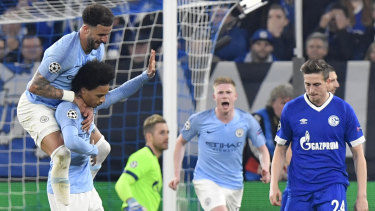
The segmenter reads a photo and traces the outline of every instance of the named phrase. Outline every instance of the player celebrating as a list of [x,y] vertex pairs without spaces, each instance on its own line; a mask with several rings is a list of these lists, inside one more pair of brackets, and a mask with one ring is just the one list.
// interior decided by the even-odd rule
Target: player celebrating
[[[19,121],[23,127],[30,135],[34,140],[37,146],[50,156],[52,161],[58,165],[54,165],[51,173],[52,181],[52,188],[59,206],[63,207],[69,204],[69,184],[65,182],[68,178],[68,168],[70,161],[70,152],[64,145],[60,130],[54,117],[55,109],[60,102],[65,101],[73,102],[79,106],[80,110],[87,118],[83,123],[83,129],[88,130],[93,120],[93,116],[92,109],[86,107],[83,101],[71,91],[71,83],[78,71],[87,61],[96,60],[102,61],[105,52],[104,45],[107,41],[112,28],[114,16],[109,8],[97,4],[93,4],[85,8],[82,14],[83,24],[79,32],[73,32],[64,36],[45,51],[43,59],[34,77],[28,84],[26,90],[19,100],[17,111],[17,116]],[[101,136],[100,132],[96,132],[92,137],[98,145],[99,150],[98,163],[103,162],[110,150],[108,142]]]
[[351,106],[341,99],[328,92],[327,88],[330,82],[329,77],[329,65],[323,60],[309,60],[300,67],[303,74],[306,93],[286,104],[281,115],[280,127],[275,140],[277,144],[272,162],[271,183],[269,196],[271,204],[280,206],[281,198],[281,193],[278,186],[278,180],[284,163],[287,148],[291,143],[292,156],[289,168],[288,181],[289,192],[285,210],[348,210],[346,200],[346,189],[349,184],[345,163],[346,144],[350,145],[355,166],[358,185],[358,190],[355,210],[368,211],[368,204],[366,192],[367,170],[362,144],[365,140],[357,118]]
[[[61,129],[65,145],[71,152],[71,162],[69,167],[70,195],[71,202],[67,210],[103,210],[101,200],[93,185],[93,180],[90,171],[90,156],[93,157],[94,163],[98,154],[98,147],[90,142],[92,131],[96,129],[93,123],[88,132],[81,129],[81,124],[84,119],[80,112],[80,108],[75,104],[71,102],[62,102],[57,107],[55,114],[57,122]],[[154,60],[154,50],[150,61],[151,67],[140,75],[109,92],[109,83],[114,77],[114,71],[110,65],[100,62],[96,60],[87,62],[79,71],[72,82],[72,91],[83,100],[86,105],[95,108],[95,111],[103,108],[107,108],[111,105],[123,99],[127,98],[137,90],[149,79],[148,75],[155,75]],[[47,190],[50,204],[52,210],[58,210],[52,185],[55,179],[52,176],[53,166],[60,165],[53,160],[51,163],[51,168],[49,173]]]
[[254,146],[258,148],[260,162],[262,169],[262,181],[268,183],[270,179],[269,169],[270,161],[270,156],[265,143],[265,138],[259,124],[252,115],[234,107],[234,104],[237,99],[237,95],[234,82],[231,78],[225,77],[219,77],[214,82],[214,93],[213,97],[216,102],[216,107],[190,116],[177,140],[174,155],[174,178],[168,186],[175,190],[180,181],[180,173],[181,165],[185,150],[185,144],[194,137],[198,135],[198,160],[195,168],[193,184],[199,200],[204,210],[213,211],[239,210],[241,203],[243,191],[242,155],[246,140],[250,138]]
[[168,127],[164,118],[157,114],[150,116],[144,121],[143,130],[144,136],[146,140],[146,146],[131,155],[123,172],[116,184],[115,188],[118,195],[124,203],[123,204],[122,209],[129,211],[144,210],[145,207],[149,211],[158,210],[160,202],[160,192],[162,188],[162,178],[161,171],[158,159],[161,156],[162,152],[168,148],[168,136],[169,132]]

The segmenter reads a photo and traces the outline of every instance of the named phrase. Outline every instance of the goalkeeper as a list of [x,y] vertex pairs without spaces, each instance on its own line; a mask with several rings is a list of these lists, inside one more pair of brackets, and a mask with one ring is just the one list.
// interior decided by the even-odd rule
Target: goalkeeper
[[123,202],[122,208],[126,211],[142,211],[146,210],[151,211],[157,211],[160,203],[160,192],[162,188],[162,178],[160,166],[158,160],[164,150],[168,149],[168,137],[169,131],[166,122],[162,116],[155,114],[145,119],[143,126],[143,131],[146,142],[146,146],[132,154],[129,158],[125,168],[122,174],[116,183],[115,188],[117,193]]
[[[80,210],[103,210],[101,200],[93,185],[93,181],[90,168],[90,157],[95,164],[98,153],[98,147],[91,143],[92,137],[92,131],[96,129],[93,123],[88,132],[81,129],[81,124],[84,118],[80,112],[79,106],[71,102],[63,102],[58,105],[55,113],[56,121],[61,129],[65,145],[71,151],[71,162],[69,168],[70,194],[70,204],[67,209],[71,211]],[[72,89],[83,101],[87,105],[97,110],[103,108],[107,108],[111,105],[123,99],[127,98],[137,90],[149,79],[148,75],[154,75],[155,71],[154,64],[154,50],[150,59],[151,68],[140,75],[109,92],[109,83],[114,77],[114,69],[109,65],[95,60],[87,63],[81,68],[72,82]],[[52,161],[49,174],[47,188],[49,202],[52,211],[59,210],[52,187],[55,178],[50,177],[54,165],[60,165]]]

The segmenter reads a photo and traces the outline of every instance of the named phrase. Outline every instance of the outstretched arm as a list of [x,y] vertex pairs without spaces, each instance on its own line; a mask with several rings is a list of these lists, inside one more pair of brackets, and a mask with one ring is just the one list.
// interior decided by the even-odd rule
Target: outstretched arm
[[171,189],[176,190],[180,181],[180,173],[183,157],[184,159],[185,148],[185,144],[188,142],[182,137],[181,133],[178,138],[175,146],[174,157],[174,177],[171,182],[170,180],[169,186]]
[[279,180],[282,170],[284,166],[285,162],[286,153],[288,146],[285,146],[277,144],[275,149],[274,154],[272,161],[271,172],[271,178],[270,187],[269,198],[271,205],[277,206],[281,206],[281,203],[282,195],[278,185]]
[[369,210],[368,206],[367,193],[367,167],[366,160],[364,156],[362,144],[359,145],[351,148],[352,154],[353,154],[353,158],[356,174],[358,186],[357,197],[355,205],[355,210],[358,211],[367,211]]
[[97,107],[97,110],[104,108],[107,108],[113,104],[114,104],[129,97],[139,90],[143,85],[146,82],[151,78],[154,77],[156,71],[155,68],[155,51],[151,49],[151,54],[147,71],[145,71],[140,75],[124,83],[119,87],[110,91],[105,97],[106,99],[104,103]]
[[262,146],[258,148],[259,153],[259,157],[260,163],[262,170],[262,176],[261,181],[264,183],[269,183],[270,181],[270,155],[268,150],[266,146],[267,145],[262,145]]

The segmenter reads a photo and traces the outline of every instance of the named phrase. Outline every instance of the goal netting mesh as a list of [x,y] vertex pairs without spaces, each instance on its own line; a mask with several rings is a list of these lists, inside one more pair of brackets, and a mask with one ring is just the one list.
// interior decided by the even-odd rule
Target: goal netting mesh
[[[106,210],[118,210],[119,204],[113,188],[113,184],[120,176],[130,154],[144,146],[144,140],[142,132],[142,125],[145,118],[154,113],[162,114],[162,104],[163,100],[162,89],[164,82],[160,74],[169,74],[162,70],[163,54],[163,2],[159,0],[134,1],[116,0],[90,0],[80,1],[70,0],[30,1],[22,5],[23,1],[13,1],[9,0],[0,2],[0,39],[6,40],[12,36],[20,45],[14,49],[8,49],[9,45],[4,47],[5,54],[12,53],[16,55],[9,60],[6,56],[1,58],[0,73],[0,210],[43,210],[49,207],[45,189],[45,183],[49,167],[49,158],[35,148],[33,140],[23,130],[16,119],[16,108],[18,100],[39,64],[37,60],[30,64],[24,65],[23,38],[31,34],[41,38],[44,50],[63,35],[78,30],[82,23],[80,18],[82,10],[89,4],[99,3],[111,8],[116,17],[110,40],[106,45],[107,54],[105,60],[116,68],[116,76],[112,83],[113,88],[138,75],[147,67],[150,49],[156,49],[158,75],[127,100],[99,112],[96,119],[97,126],[112,146],[111,154],[105,161],[101,170],[95,180],[113,183],[105,186],[108,190],[97,189],[103,201],[103,205]],[[238,1],[178,0],[178,33],[175,37],[178,41],[178,66],[176,70],[178,74],[178,118],[177,122],[167,124],[178,124],[178,128],[182,128],[183,124],[192,113],[198,111],[200,103],[206,99],[210,70],[214,49],[223,20]],[[177,210],[201,210],[191,183],[193,172],[197,158],[197,142],[192,140],[187,146],[181,174],[181,183],[177,192]],[[16,34],[10,35],[8,30],[10,26],[20,27]]]

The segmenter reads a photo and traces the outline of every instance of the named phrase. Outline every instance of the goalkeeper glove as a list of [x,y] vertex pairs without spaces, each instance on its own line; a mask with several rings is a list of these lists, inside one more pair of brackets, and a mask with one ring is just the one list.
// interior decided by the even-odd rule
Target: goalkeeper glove
[[127,201],[128,206],[123,210],[125,211],[143,211],[143,207],[137,202],[135,198],[129,198]]

